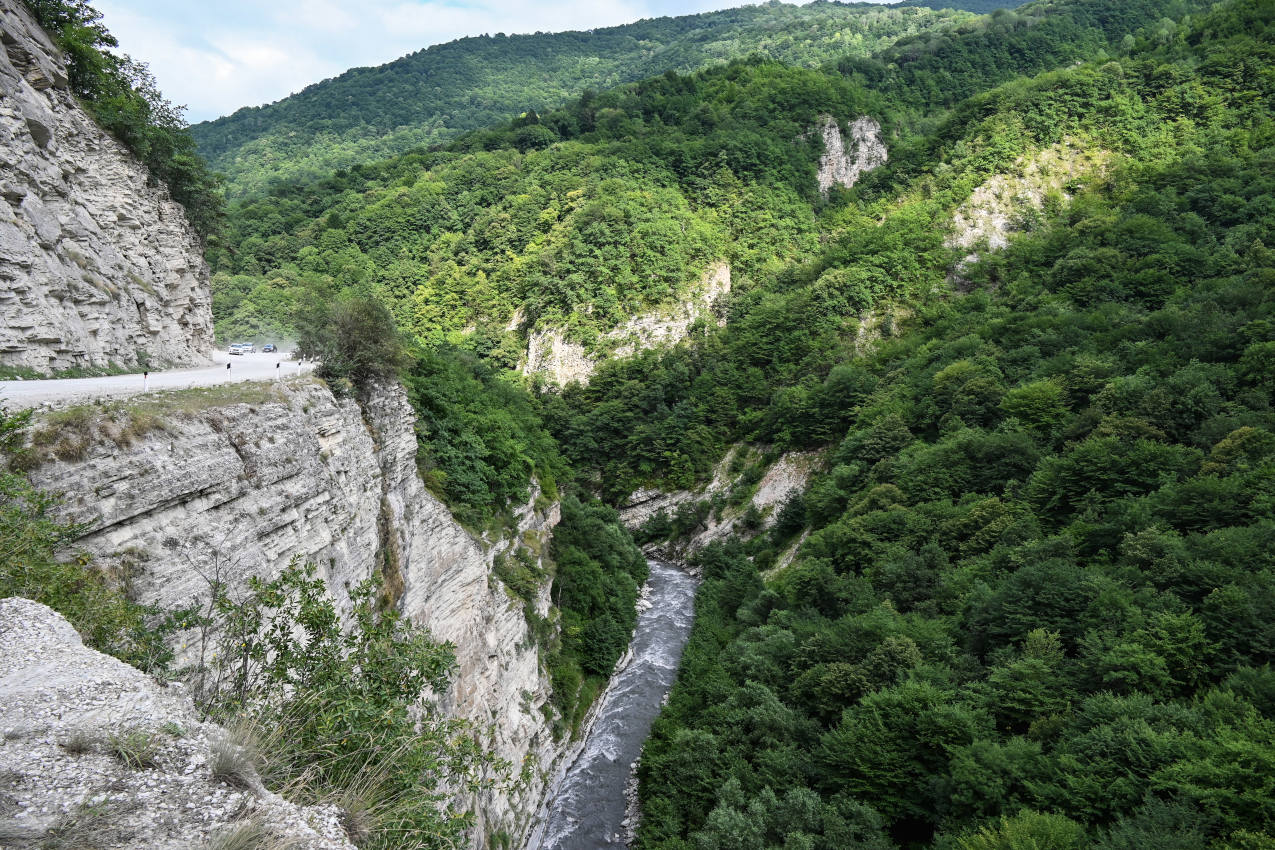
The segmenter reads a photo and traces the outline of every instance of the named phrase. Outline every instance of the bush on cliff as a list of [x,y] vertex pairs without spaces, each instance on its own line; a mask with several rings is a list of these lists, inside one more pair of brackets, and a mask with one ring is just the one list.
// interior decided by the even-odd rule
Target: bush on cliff
[[214,587],[214,612],[206,625],[215,635],[219,650],[210,668],[200,671],[202,699],[210,716],[229,725],[254,729],[264,759],[259,769],[267,785],[307,804],[337,800],[346,812],[346,827],[362,848],[453,847],[461,843],[470,817],[450,804],[456,789],[475,791],[507,773],[507,765],[498,763],[480,747],[467,723],[441,717],[426,697],[444,690],[456,668],[451,645],[438,643],[392,608],[379,607],[376,583],[367,581],[351,590],[351,614],[344,626],[323,580],[315,576],[315,566],[294,561],[276,580],[249,579],[246,591],[238,595],[221,586]]
[[394,379],[412,362],[412,356],[397,329],[393,318],[383,306],[369,299],[353,296],[330,301],[313,299],[298,310],[298,350],[302,355],[320,361],[315,373],[328,382],[338,394],[349,388],[364,390],[372,383]]

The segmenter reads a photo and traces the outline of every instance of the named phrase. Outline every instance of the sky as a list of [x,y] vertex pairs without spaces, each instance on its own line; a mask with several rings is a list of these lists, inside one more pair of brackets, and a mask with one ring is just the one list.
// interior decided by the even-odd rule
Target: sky
[[191,124],[224,115],[241,107],[272,102],[352,67],[382,64],[419,49],[468,35],[587,29],[631,22],[646,17],[686,14],[743,5],[745,0],[566,0],[553,3],[530,0],[207,0],[94,0],[93,5],[104,14],[103,24],[118,38],[122,52],[149,65],[167,99],[186,108]]

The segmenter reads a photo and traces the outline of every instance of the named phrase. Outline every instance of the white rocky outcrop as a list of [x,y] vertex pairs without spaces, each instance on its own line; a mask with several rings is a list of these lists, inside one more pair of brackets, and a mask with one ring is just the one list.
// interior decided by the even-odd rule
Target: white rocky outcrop
[[[660,545],[650,548],[651,554],[679,560],[715,541],[723,540],[736,533],[756,533],[743,528],[741,521],[749,508],[755,508],[761,516],[760,530],[768,529],[776,521],[779,508],[790,496],[804,491],[822,458],[822,452],[793,452],[783,454],[765,470],[749,497],[741,504],[710,515],[699,530],[672,548]],[[748,450],[742,446],[734,446],[718,464],[710,481],[700,489],[667,492],[651,489],[641,489],[633,493],[619,511],[621,521],[629,530],[636,530],[661,511],[671,517],[681,505],[690,504],[726,494],[739,484],[739,476],[730,472],[738,454]]]
[[[642,350],[673,345],[686,338],[690,328],[699,319],[707,317],[719,325],[725,323],[715,314],[715,309],[731,290],[731,272],[728,264],[720,262],[710,266],[683,300],[634,317],[603,335],[600,348],[612,357],[628,357]],[[531,332],[523,372],[528,375],[537,374],[562,387],[574,381],[586,384],[602,357],[589,355],[583,345],[567,340],[565,331],[559,328],[548,328]]]
[[888,159],[888,150],[884,143],[880,122],[868,116],[861,116],[849,124],[847,137],[833,116],[825,115],[819,118],[819,132],[823,138],[824,152],[820,160],[817,176],[819,193],[826,195],[835,184],[850,189],[857,182],[862,174],[873,170],[885,164]]
[[[259,781],[232,785],[214,777],[210,767],[214,748],[224,746],[229,733],[214,724],[201,722],[187,693],[177,684],[164,687],[131,666],[84,646],[74,628],[56,612],[29,599],[0,599],[0,786],[0,845],[7,847],[94,847],[199,850],[249,824],[273,834],[274,845],[319,850],[353,850],[335,806],[299,807],[262,788]],[[147,755],[130,766],[117,751]]]
[[1069,138],[1057,144],[1020,156],[1006,173],[993,175],[975,189],[955,211],[946,245],[970,251],[962,262],[962,267],[977,260],[980,251],[999,251],[1008,245],[1011,234],[1027,227],[1033,218],[1044,211],[1047,197],[1053,192],[1064,203],[1071,199],[1068,189],[1074,182],[1087,179],[1106,170],[1111,156],[1109,152],[1094,148],[1077,139]]
[[143,355],[154,365],[205,363],[213,343],[209,275],[200,244],[182,209],[131,154],[79,107],[67,86],[67,71],[61,56],[19,0],[0,0],[0,217],[0,366],[23,367],[43,372],[75,367],[136,364]]
[[[454,643],[458,669],[451,691],[441,697],[450,714],[474,722],[482,743],[525,775],[517,785],[484,791],[477,803],[476,848],[499,829],[517,836],[536,807],[544,780],[559,752],[545,715],[551,691],[519,601],[512,599],[491,572],[494,556],[522,544],[537,552],[558,518],[558,505],[532,496],[504,535],[485,541],[456,522],[444,504],[426,490],[416,470],[415,416],[400,385],[378,389],[362,404],[337,398],[319,381],[298,378],[268,390],[228,387],[214,405],[198,404],[199,393],[178,393],[146,403],[163,424],[131,440],[92,439],[75,460],[46,462],[31,474],[38,487],[65,494],[66,517],[86,524],[77,546],[94,554],[96,564],[124,578],[137,600],[173,609],[207,597],[211,577],[235,584],[253,575],[273,578],[297,555],[316,564],[340,606],[347,600],[345,589],[380,571],[403,612],[438,638]],[[540,614],[548,614],[548,586],[541,590]],[[235,403],[235,392],[248,393],[248,401]],[[42,419],[33,431],[51,427]]]

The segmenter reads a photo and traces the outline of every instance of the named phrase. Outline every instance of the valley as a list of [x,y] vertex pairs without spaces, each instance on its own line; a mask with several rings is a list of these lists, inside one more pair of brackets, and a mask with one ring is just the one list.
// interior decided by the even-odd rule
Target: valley
[[[81,0],[0,0],[5,62],[0,62],[0,362],[16,379],[0,383],[0,598],[0,642],[22,650],[0,673],[0,835],[19,846],[747,850],[1261,850],[1275,843],[1275,247],[1275,6],[1265,0],[1037,0],[1023,4],[765,4],[583,32],[469,37],[316,83],[293,96],[187,129]],[[213,355],[216,343],[292,340],[307,369],[271,354]],[[152,787],[175,788],[183,810],[146,815]],[[67,659],[67,676],[45,672],[45,658]]]

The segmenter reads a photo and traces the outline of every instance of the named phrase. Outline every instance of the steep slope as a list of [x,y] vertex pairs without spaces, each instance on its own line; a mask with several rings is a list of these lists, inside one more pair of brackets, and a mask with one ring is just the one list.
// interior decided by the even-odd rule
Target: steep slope
[[0,724],[5,730],[5,746],[0,749],[0,769],[4,776],[4,840],[8,847],[28,847],[199,848],[255,839],[306,850],[352,850],[336,806],[297,807],[264,789],[255,775],[245,773],[243,782],[235,786],[216,777],[213,766],[233,736],[226,730],[200,719],[188,695],[178,687],[165,687],[134,668],[84,646],[74,628],[51,609],[23,598],[0,599]]
[[[776,3],[681,17],[644,20],[633,24],[583,32],[467,38],[422,50],[381,67],[354,69],[268,106],[241,109],[232,115],[191,127],[202,153],[229,178],[230,195],[254,194],[282,179],[313,176],[421,146],[447,141],[463,132],[491,125],[526,111],[555,108],[584,89],[605,88],[672,70],[682,73],[755,53],[793,65],[815,66],[846,54],[869,55],[901,37],[934,31],[969,19],[971,15],[920,8],[883,8],[874,4],[815,3],[803,6]],[[964,6],[956,2],[943,4],[948,10]]]
[[[402,328],[426,346],[453,345],[468,348],[499,366],[570,377],[624,346],[617,338],[630,323],[693,313],[699,283],[709,268],[730,267],[733,299],[770,283],[797,258],[817,256],[819,240],[843,226],[823,208],[837,209],[852,175],[861,194],[930,161],[934,128],[951,109],[934,74],[917,72],[901,90],[884,60],[877,80],[856,64],[844,74],[749,60],[683,77],[673,73],[578,99],[562,109],[466,135],[441,152],[417,153],[343,170],[323,180],[279,185],[268,196],[237,205],[231,223],[233,250],[215,252],[215,313],[222,333],[261,338],[293,333],[291,310],[311,292],[326,300],[342,292],[365,292],[387,304]],[[1073,60],[1090,44],[1118,52],[1120,43],[1183,3],[1163,0],[1112,12],[1094,0],[1069,0],[971,22],[940,38],[906,47],[907,56],[923,67],[930,50],[977,54],[986,61],[955,63],[942,81],[967,89]],[[898,289],[905,276],[882,274],[871,286]],[[893,165],[864,176],[866,166]],[[905,272],[915,262],[899,258]]]
[[[343,291],[368,293],[387,305],[403,329],[425,345],[460,344],[511,368],[525,359],[529,332],[552,329],[595,360],[621,341],[604,336],[632,317],[651,312],[681,312],[708,268],[729,264],[733,289],[763,277],[813,247],[823,138],[847,130],[871,108],[870,96],[821,73],[756,60],[717,68],[689,77],[665,76],[582,100],[572,108],[467,137],[453,151],[413,154],[343,172],[319,182],[291,184],[237,209],[231,223],[238,250],[217,253],[214,296],[221,331],[249,336],[289,332],[290,308],[313,294],[328,299]],[[869,118],[860,125],[871,138],[874,166],[882,161],[879,125]],[[519,147],[524,134],[539,140]]]
[[[590,472],[617,503],[638,487],[660,480],[670,489],[684,489],[707,477],[728,446],[742,439],[776,443],[783,449],[814,446],[839,434],[859,377],[837,367],[873,333],[888,332],[911,310],[911,302],[945,291],[969,251],[958,248],[959,209],[993,188],[1036,179],[1029,164],[1046,160],[1046,149],[1083,150],[1075,159],[1105,163],[1115,150],[1135,161],[1152,161],[1185,143],[1178,94],[1162,95],[1119,62],[1105,62],[1018,80],[962,103],[934,133],[893,147],[889,164],[861,181],[847,203],[824,210],[817,223],[822,246],[767,280],[732,300],[726,329],[709,337],[700,349],[667,359],[640,356],[596,373],[587,390],[564,394],[554,417],[571,461]],[[1030,231],[1046,213],[1067,209],[1067,195],[1103,175],[1104,169],[1077,166],[1061,191],[1049,193],[1045,181],[1031,191],[1041,194],[1040,207],[1024,205],[1016,211],[1013,229]],[[1164,39],[1149,32],[1141,43],[1145,53]],[[631,391],[634,380],[644,385],[644,393]],[[591,409],[606,411],[593,420]]]
[[[405,617],[454,647],[456,669],[439,707],[449,715],[469,721],[483,745],[521,773],[516,782],[494,780],[464,802],[477,816],[470,838],[476,848],[500,831],[517,836],[537,806],[543,783],[565,743],[555,735],[549,671],[542,665],[543,640],[533,636],[523,603],[495,577],[494,561],[518,556],[540,570],[528,603],[541,618],[550,617],[549,582],[542,558],[560,509],[534,489],[527,504],[515,507],[509,529],[482,538],[459,524],[441,501],[426,491],[416,468],[415,415],[401,387],[380,388],[362,404],[336,398],[320,383],[301,379],[264,388],[238,387],[223,395],[194,391],[165,395],[134,408],[80,408],[72,419],[53,413],[33,426],[37,444],[52,448],[30,477],[44,491],[67,494],[62,516],[79,524],[74,546],[94,556],[96,570],[122,579],[134,600],[168,611],[207,601],[215,583],[240,590],[252,576],[273,580],[296,558],[316,564],[341,613],[348,615],[350,588],[377,575]],[[193,634],[179,653],[178,664],[194,662],[202,648]]]
[[[1270,841],[1275,820],[1263,799],[1274,775],[1271,627],[1261,613],[1273,595],[1275,428],[1271,375],[1275,218],[1271,217],[1275,8],[1249,0],[1153,28],[1124,55],[1009,83],[959,107],[919,157],[849,205],[821,261],[785,277],[789,289],[757,298],[692,350],[602,366],[587,388],[562,393],[550,418],[581,452],[572,459],[628,457],[594,466],[594,480],[644,482],[660,469],[666,489],[684,485],[686,465],[720,458],[722,442],[747,437],[778,451],[825,448],[827,463],[803,495],[783,505],[774,528],[749,542],[705,548],[695,563],[707,576],[678,683],[642,760],[642,848],[767,846],[789,841],[808,847],[1247,847]],[[1036,193],[1006,228],[973,236],[980,256],[947,286],[971,219]],[[908,304],[865,350],[858,311],[887,312],[890,300]],[[682,511],[672,521],[693,539],[713,515]],[[790,566],[779,556],[798,540]]]
[[0,366],[43,373],[63,369],[145,364],[188,364],[204,362],[213,343],[208,270],[202,256],[202,245],[180,206],[154,181],[146,168],[81,109],[68,88],[68,72],[63,59],[19,0],[0,2],[0,145],[3,149],[3,197],[0,218]]

